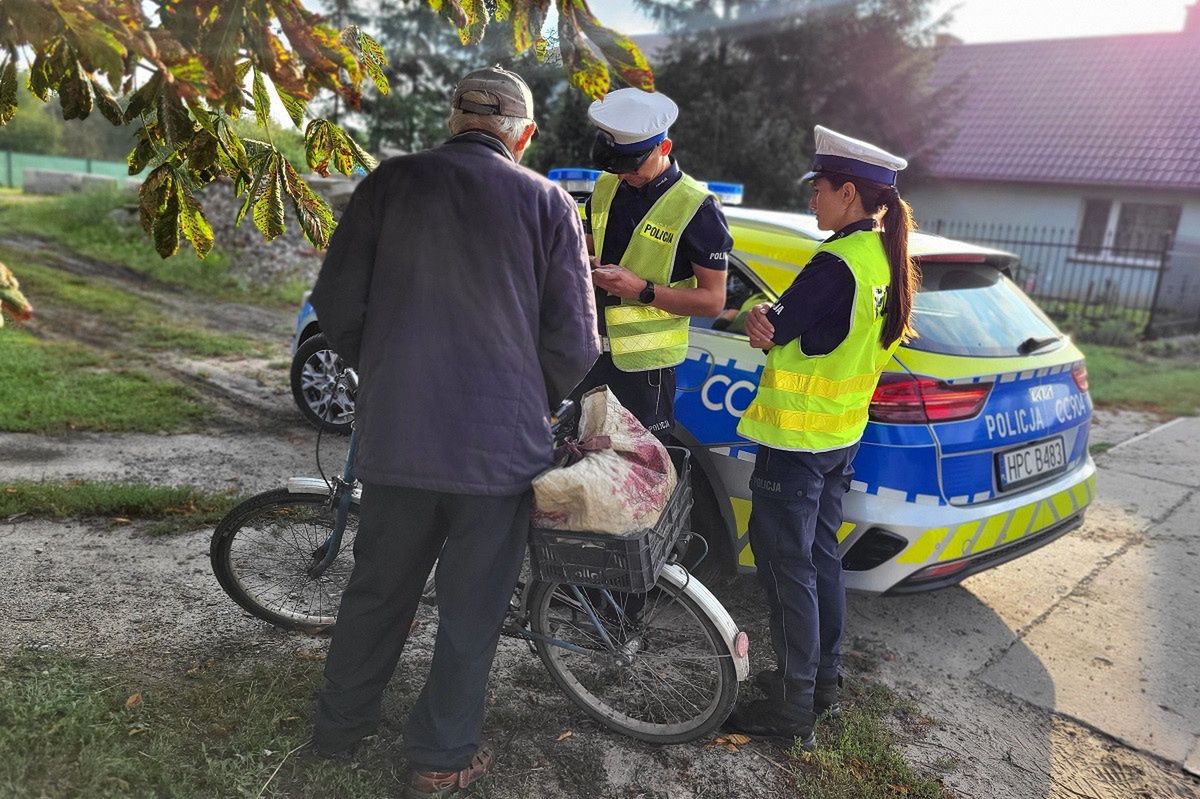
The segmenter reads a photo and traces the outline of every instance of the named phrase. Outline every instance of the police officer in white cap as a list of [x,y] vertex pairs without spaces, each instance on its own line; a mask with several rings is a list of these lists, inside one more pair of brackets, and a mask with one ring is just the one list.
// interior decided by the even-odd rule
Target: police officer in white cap
[[811,749],[816,718],[822,712],[838,713],[839,664],[845,600],[837,534],[842,522],[842,498],[853,476],[852,463],[868,419],[868,408],[880,374],[899,344],[912,334],[909,317],[920,274],[907,252],[912,213],[896,189],[897,174],[908,162],[870,144],[817,125],[815,158],[805,179],[814,183],[810,206],[821,229],[833,231],[774,305],[762,304],[750,311],[745,326],[752,346],[769,351],[755,398],[739,422],[738,433],[759,443],[751,485],[753,500],[748,532],[760,582],[768,598],[772,644],[778,668],[756,675],[754,682],[767,697],[740,705],[725,723],[728,728],[758,737],[796,738]]
[[678,106],[663,94],[627,88],[614,91],[589,107],[588,118],[598,129],[591,156],[602,171],[587,205],[585,227],[593,260],[600,333],[604,338],[605,351],[576,391],[575,396],[607,383],[623,404],[654,434],[666,437],[674,425],[675,366],[687,357],[689,316],[716,316],[724,309],[727,257],[733,242],[715,197],[681,170],[673,158],[668,129],[678,117]]

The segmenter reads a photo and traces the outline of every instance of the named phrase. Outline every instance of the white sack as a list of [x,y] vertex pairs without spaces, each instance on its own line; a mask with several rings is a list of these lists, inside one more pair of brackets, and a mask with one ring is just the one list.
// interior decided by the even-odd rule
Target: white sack
[[666,448],[625,409],[606,386],[601,386],[583,395],[577,449],[583,451],[582,459],[572,464],[554,467],[533,480],[535,501],[534,526],[563,530],[624,533],[655,525],[676,485],[677,475]]

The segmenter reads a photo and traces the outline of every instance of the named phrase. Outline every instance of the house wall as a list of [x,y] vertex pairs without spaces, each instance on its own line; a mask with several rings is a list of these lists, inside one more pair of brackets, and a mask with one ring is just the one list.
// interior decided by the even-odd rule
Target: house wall
[[1000,183],[967,183],[937,182],[902,191],[912,206],[917,220],[923,229],[936,233],[937,221],[1077,229],[1082,220],[1084,198],[1108,199],[1131,202],[1181,203],[1183,207],[1178,236],[1200,238],[1200,193],[1192,194],[1121,188],[1040,186]]
[[[1200,317],[1200,194],[1100,187],[1064,187],[993,183],[939,182],[903,191],[922,230],[987,244],[1018,253],[1022,260],[1020,279],[1034,295],[1081,303],[1114,302],[1123,306],[1150,309],[1157,293],[1160,305],[1180,305],[1171,311]],[[1073,247],[1083,214],[1084,200],[1096,198],[1126,202],[1177,203],[1183,206],[1174,250],[1169,257],[1160,288],[1157,263],[1132,264],[1078,256]]]

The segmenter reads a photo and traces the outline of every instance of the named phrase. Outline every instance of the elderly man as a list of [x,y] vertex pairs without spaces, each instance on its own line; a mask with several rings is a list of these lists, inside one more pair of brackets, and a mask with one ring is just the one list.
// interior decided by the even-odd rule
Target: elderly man
[[318,753],[345,757],[378,725],[382,695],[401,654],[426,577],[436,560],[439,625],[430,675],[405,725],[405,749],[411,769],[407,794],[443,796],[470,783],[488,769],[492,753],[480,741],[487,681],[507,605],[517,582],[528,533],[531,479],[552,464],[548,412],[583,376],[600,353],[584,238],[576,206],[566,192],[518,163],[536,129],[531,93],[520,76],[497,67],[472,72],[460,81],[453,94],[449,141],[439,147],[386,161],[357,188],[331,241],[311,301],[335,350],[361,373],[361,389],[357,399],[357,473],[364,484],[353,574],[343,597],[318,704],[313,743]]

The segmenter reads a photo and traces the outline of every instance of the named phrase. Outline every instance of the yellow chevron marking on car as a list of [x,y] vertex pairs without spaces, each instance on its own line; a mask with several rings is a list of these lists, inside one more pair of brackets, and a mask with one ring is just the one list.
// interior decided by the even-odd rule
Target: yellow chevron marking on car
[[1087,485],[1087,480],[1078,484],[1071,489],[1072,498],[1077,508],[1081,508],[1090,502],[1091,497]]
[[1000,514],[987,518],[982,532],[969,552],[964,554],[984,551],[993,548],[1004,533],[1013,514],[1009,512]]
[[735,521],[735,528],[738,540],[743,543],[738,553],[738,565],[753,567],[755,564],[748,537],[748,523],[752,504],[750,500],[736,497],[729,497]]
[[956,528],[949,542],[943,550],[938,559],[941,561],[957,559],[969,553],[968,545],[978,532],[980,525],[980,521],[973,521]]
[[1029,531],[1031,522],[1038,503],[1034,503],[1016,509],[1013,513],[1012,519],[1004,536],[997,543],[997,547],[1012,542],[1022,537]]
[[[753,553],[749,543],[747,530],[750,510],[752,505],[751,501],[738,498],[730,498],[735,517],[736,528],[738,532],[738,540],[742,545],[738,553],[738,563],[742,566],[753,567],[755,563]],[[845,541],[857,526],[854,522],[843,521],[837,532],[837,540],[840,544]]]
[[949,528],[934,528],[925,531],[918,540],[910,545],[898,558],[898,562],[918,564],[927,562],[933,555],[937,547],[944,539],[945,535],[949,532]]
[[[983,529],[972,547],[970,543],[979,529],[981,521],[973,521],[954,528],[949,541],[936,559],[940,562],[954,560],[968,555],[981,553],[1043,531],[1083,508],[1091,500],[1080,501],[1079,490],[1085,495],[1093,479],[1084,482],[1032,504],[988,518],[983,522]],[[943,541],[949,528],[935,528],[926,532],[899,560],[906,563],[922,562],[918,559],[907,557],[910,553],[915,554],[918,548],[926,549],[926,540],[933,533]]]
[[1050,497],[1050,502],[1053,506],[1059,519],[1065,518],[1071,515],[1078,507],[1073,499],[1071,491],[1063,491]]

